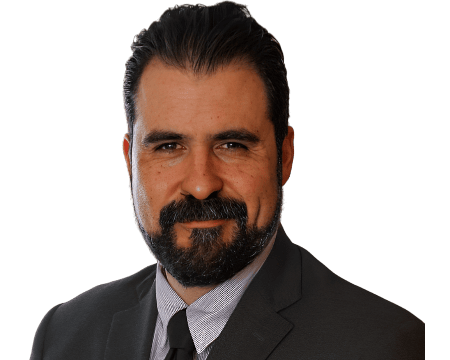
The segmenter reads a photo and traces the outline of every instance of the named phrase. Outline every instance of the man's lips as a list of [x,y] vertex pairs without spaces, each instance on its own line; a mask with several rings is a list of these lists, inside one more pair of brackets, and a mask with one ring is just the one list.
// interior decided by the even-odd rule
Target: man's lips
[[205,228],[216,227],[225,224],[225,222],[228,220],[210,220],[206,221],[196,221],[184,223],[180,224],[183,226],[190,229],[197,228]]

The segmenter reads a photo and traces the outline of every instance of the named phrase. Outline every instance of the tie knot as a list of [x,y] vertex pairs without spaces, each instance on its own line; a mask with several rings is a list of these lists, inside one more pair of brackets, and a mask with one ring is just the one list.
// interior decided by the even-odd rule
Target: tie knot
[[169,344],[171,349],[181,349],[192,355],[195,348],[190,331],[188,326],[186,314],[186,308],[179,311],[173,315],[168,324],[167,331],[169,340]]

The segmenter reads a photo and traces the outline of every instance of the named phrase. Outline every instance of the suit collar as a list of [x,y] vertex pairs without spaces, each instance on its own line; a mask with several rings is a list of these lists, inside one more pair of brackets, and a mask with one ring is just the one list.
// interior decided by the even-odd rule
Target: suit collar
[[153,272],[141,283],[137,287],[137,300],[135,305],[123,311],[118,312],[114,315],[109,334],[106,348],[104,360],[120,360],[124,359],[143,360],[148,360],[150,357],[150,353],[157,316],[156,297],[155,285],[154,283],[155,273]]
[[301,254],[299,248],[290,241],[280,223],[273,248],[266,261],[253,281],[251,285],[254,289],[250,293],[259,293],[261,297],[264,297],[272,309],[278,312],[302,298],[302,287]]
[[283,229],[280,225],[274,246],[268,258],[249,286],[221,334],[215,342],[207,360],[221,360],[239,358],[261,360],[265,359],[294,326],[277,313],[301,299],[301,266],[300,251],[287,237]]

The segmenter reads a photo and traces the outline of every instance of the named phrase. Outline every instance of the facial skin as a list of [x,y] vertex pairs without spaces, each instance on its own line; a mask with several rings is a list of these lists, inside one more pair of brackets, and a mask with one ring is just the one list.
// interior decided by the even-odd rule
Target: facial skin
[[[132,183],[133,200],[138,221],[149,234],[160,232],[159,217],[162,208],[174,201],[179,201],[189,196],[199,200],[205,200],[215,196],[236,199],[245,203],[247,207],[248,225],[261,228],[267,225],[273,217],[276,206],[278,190],[277,171],[277,152],[273,125],[267,115],[267,106],[264,85],[255,71],[245,64],[234,63],[216,71],[211,75],[195,75],[191,72],[167,66],[154,58],[143,72],[137,94],[137,118],[134,126],[133,145],[130,158],[130,139],[127,133],[123,143],[124,153]],[[210,228],[221,226],[224,242],[231,242],[236,228],[236,220],[214,220],[176,223],[173,228],[178,248],[189,248],[192,244],[190,236],[194,228]],[[282,185],[289,179],[293,158],[293,130],[291,126],[283,144],[282,171]],[[175,279],[167,273],[168,281],[179,294],[187,290],[180,288]],[[199,292],[206,293],[210,288],[206,287]],[[189,289],[197,294],[196,289]]]

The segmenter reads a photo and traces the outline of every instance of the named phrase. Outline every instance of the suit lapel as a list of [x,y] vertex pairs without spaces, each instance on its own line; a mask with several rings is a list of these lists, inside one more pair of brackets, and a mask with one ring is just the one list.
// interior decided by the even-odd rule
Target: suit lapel
[[115,314],[111,326],[106,348],[104,360],[121,360],[125,359],[142,360],[148,360],[150,356],[151,347],[153,339],[153,334],[157,317],[156,295],[154,279],[154,276],[149,276],[137,289],[142,295],[139,301],[135,306]]
[[266,261],[247,289],[221,334],[215,341],[207,360],[246,359],[265,360],[280,342],[294,326],[277,313],[301,299],[301,267],[300,252],[296,246],[291,243],[280,224],[274,246]]
[[208,360],[250,359],[261,360],[266,358],[291,329],[293,325],[284,319],[275,312],[264,302],[256,302],[251,305],[247,300],[244,305],[240,303],[233,313],[219,338],[215,340],[212,350],[208,357]]

